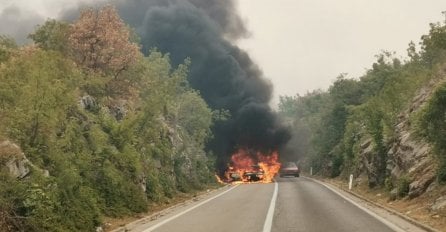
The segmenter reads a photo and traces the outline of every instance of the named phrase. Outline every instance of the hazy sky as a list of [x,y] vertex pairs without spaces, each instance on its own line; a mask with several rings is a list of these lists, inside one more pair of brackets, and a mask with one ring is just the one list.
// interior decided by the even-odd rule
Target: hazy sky
[[408,43],[412,40],[418,43],[422,34],[428,33],[430,22],[444,21],[445,17],[441,12],[446,10],[446,0],[437,0],[417,1],[411,0],[261,0],[238,0],[240,12],[252,34],[250,38],[240,41],[239,45],[248,51],[274,85],[275,89],[275,103],[280,95],[294,95],[298,93],[302,95],[308,91],[320,88],[326,89],[340,73],[348,73],[350,77],[359,77],[370,67],[381,50],[396,51],[398,57],[405,56]]
[[[239,45],[247,50],[274,85],[275,90],[273,103],[277,103],[278,95],[294,95],[298,93],[302,95],[309,91],[320,88],[326,89],[340,73],[348,73],[350,77],[359,77],[374,61],[376,56],[381,50],[396,51],[398,56],[405,56],[408,43],[412,40],[418,43],[421,35],[428,32],[430,22],[444,21],[445,17],[441,12],[446,10],[446,0],[335,0],[238,0],[240,15],[246,22],[251,34],[249,38],[238,41]],[[74,5],[76,1],[54,0],[0,0],[0,33],[27,35],[34,27],[18,27],[14,22],[17,18],[21,18],[25,21],[39,23],[48,17],[56,17],[60,9],[69,5]]]

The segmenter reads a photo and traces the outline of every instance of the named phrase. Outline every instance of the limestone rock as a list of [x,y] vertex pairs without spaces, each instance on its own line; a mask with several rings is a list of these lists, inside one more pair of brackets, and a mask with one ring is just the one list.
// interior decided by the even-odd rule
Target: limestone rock
[[86,110],[92,111],[93,110],[98,109],[98,105],[96,101],[96,99],[89,95],[85,95],[87,96],[83,96],[80,100],[79,103],[82,108]]
[[446,196],[442,196],[438,198],[437,198],[433,204],[430,208],[430,209],[434,211],[438,211],[441,210],[446,209]]
[[409,191],[408,195],[410,199],[417,197],[426,191],[426,190],[429,186],[435,179],[435,174],[431,173],[426,173],[426,174],[422,176],[417,180],[413,182],[409,185]]
[[21,150],[19,146],[15,144],[8,140],[0,141],[0,165],[3,166],[3,165],[7,167],[11,176],[15,177],[20,179],[26,177],[30,172],[30,163]]

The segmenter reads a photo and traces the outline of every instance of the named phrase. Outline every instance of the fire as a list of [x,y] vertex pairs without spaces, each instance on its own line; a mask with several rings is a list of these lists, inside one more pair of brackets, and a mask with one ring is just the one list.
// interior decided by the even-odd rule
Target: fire
[[253,182],[268,183],[272,182],[273,178],[279,171],[281,165],[278,161],[278,152],[273,152],[269,154],[263,154],[260,152],[253,152],[246,149],[240,149],[231,156],[231,161],[230,165],[222,178],[217,177],[217,180],[225,182],[240,183],[238,182],[246,183]]

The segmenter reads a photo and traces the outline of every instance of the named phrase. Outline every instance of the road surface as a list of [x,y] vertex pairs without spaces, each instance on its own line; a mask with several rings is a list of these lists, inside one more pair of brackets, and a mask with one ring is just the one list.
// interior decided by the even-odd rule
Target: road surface
[[289,178],[278,178],[275,183],[265,184],[247,184],[228,186],[204,197],[196,201],[170,210],[160,217],[140,221],[127,226],[127,231],[144,232],[154,231],[159,232],[222,232],[231,231],[256,232],[263,231],[284,232],[288,231],[317,232],[374,231],[378,232],[397,231],[423,231],[418,228],[402,228],[369,211],[351,200],[342,196],[323,185],[307,178]]

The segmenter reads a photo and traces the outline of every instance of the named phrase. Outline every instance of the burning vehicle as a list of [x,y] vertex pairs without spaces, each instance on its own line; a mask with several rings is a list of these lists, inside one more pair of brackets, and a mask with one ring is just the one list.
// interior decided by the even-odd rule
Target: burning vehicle
[[231,182],[246,183],[251,182],[270,183],[279,171],[281,165],[278,161],[278,152],[273,152],[266,154],[260,152],[256,152],[246,149],[240,149],[231,156],[231,160],[226,171],[225,172],[223,177],[218,179],[222,182],[231,183]]
[[259,181],[263,180],[265,173],[263,169],[261,168],[259,164],[254,164],[256,165],[252,165],[250,170],[244,172],[243,177],[243,179],[250,181]]

